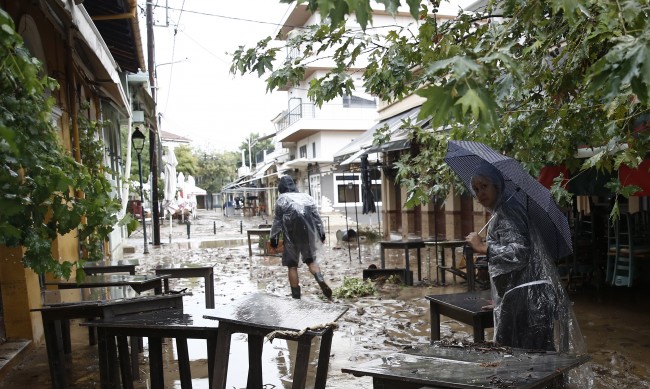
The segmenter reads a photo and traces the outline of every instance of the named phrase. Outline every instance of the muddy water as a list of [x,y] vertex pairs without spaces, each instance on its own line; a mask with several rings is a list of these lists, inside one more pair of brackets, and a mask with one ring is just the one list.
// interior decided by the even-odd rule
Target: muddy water
[[[463,292],[465,284],[454,284],[451,276],[447,276],[448,286],[438,286],[434,264],[430,264],[426,248],[422,252],[422,284],[413,288],[390,284],[378,285],[377,295],[351,300],[338,300],[333,303],[349,305],[349,310],[339,321],[333,338],[327,388],[340,389],[371,389],[372,381],[368,378],[358,378],[341,372],[342,368],[374,359],[402,348],[429,344],[429,308],[425,295]],[[597,375],[597,388],[650,388],[650,307],[648,303],[649,288],[595,288],[587,286],[578,288],[571,296],[593,360],[592,365]],[[137,273],[150,274],[158,264],[211,265],[215,266],[215,300],[217,308],[240,296],[257,291],[289,296],[286,269],[281,266],[280,257],[256,255],[261,251],[253,245],[255,255],[249,259],[247,242],[239,236],[209,236],[205,239],[183,240],[181,229],[175,229],[179,235],[174,239],[175,243],[151,250],[151,254],[143,259],[141,254],[132,256],[141,260]],[[374,263],[379,267],[379,251],[376,244],[362,245],[360,252],[356,246],[329,244],[320,256],[321,268],[333,287],[341,285],[344,277],[361,277],[362,270]],[[277,339],[265,345],[262,358],[265,388],[291,388],[292,371],[296,353],[295,343]],[[87,345],[87,333],[73,323],[72,388],[97,388],[96,348]],[[0,388],[49,387],[49,377],[44,346],[40,346],[0,382]],[[247,344],[245,335],[233,335],[227,388],[246,388]],[[208,388],[207,352],[205,341],[189,340],[189,348],[194,388]],[[188,289],[194,295],[183,298],[185,310],[190,312],[205,305],[203,279],[170,279],[172,290]],[[443,316],[441,328],[443,338],[470,343],[472,328]],[[166,384],[170,388],[180,388],[175,362],[176,352],[173,340],[165,343]],[[303,299],[320,301],[323,295],[304,265],[299,268]],[[141,378],[134,383],[136,388],[149,388],[147,352],[146,346],[140,364]],[[403,261],[396,250],[388,250],[386,268],[403,267]],[[318,340],[313,343],[310,366],[315,367],[318,356]],[[411,268],[418,279],[415,251],[411,251]],[[205,226],[205,235],[212,235],[212,222]],[[310,374],[306,387],[313,387],[314,376]],[[193,231],[194,236],[201,232],[199,224]]]

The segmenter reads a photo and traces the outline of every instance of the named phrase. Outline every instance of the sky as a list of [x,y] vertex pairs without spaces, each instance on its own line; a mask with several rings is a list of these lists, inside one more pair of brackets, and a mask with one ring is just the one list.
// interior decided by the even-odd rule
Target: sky
[[[231,54],[241,45],[251,47],[268,36],[275,36],[280,24],[291,5],[281,3],[277,0],[154,0],[154,29],[158,111],[161,116],[161,130],[187,137],[193,141],[192,146],[210,152],[236,151],[252,132],[265,136],[275,131],[271,120],[287,108],[287,92],[277,91],[267,93],[264,77],[259,78],[255,75],[230,75]],[[140,11],[140,25],[145,61],[147,60],[147,26],[145,16],[146,0],[138,0]],[[467,3],[475,0],[454,0],[453,3]]]
[[[254,75],[234,76],[229,73],[231,54],[241,45],[250,47],[263,38],[274,35],[289,6],[274,0],[154,0],[154,29],[158,111],[161,115],[161,130],[191,138],[193,147],[208,151],[235,151],[251,133],[270,134],[274,132],[271,120],[287,107],[287,92],[266,92],[265,80]],[[145,59],[147,58],[146,21],[141,11],[140,27],[142,34]],[[144,11],[145,1],[139,0],[139,5]]]

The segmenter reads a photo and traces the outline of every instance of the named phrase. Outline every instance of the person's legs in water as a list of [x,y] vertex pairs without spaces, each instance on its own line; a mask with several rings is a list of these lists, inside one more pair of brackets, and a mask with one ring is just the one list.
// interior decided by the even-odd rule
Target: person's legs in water
[[299,282],[298,272],[297,268],[299,264],[298,260],[299,258],[299,252],[296,247],[291,242],[287,241],[284,246],[282,256],[282,265],[287,267],[288,271],[288,277],[291,290],[291,294],[294,299],[301,299],[301,292]]
[[296,299],[300,299],[301,297],[301,289],[299,284],[299,280],[297,267],[291,267],[293,266],[289,267],[288,268],[288,273],[289,283],[291,288],[291,292],[292,298]]
[[332,291],[325,281],[320,269],[320,268],[313,258],[307,258],[303,261],[308,265],[309,270],[313,275],[321,289],[326,298],[331,299],[332,295]]

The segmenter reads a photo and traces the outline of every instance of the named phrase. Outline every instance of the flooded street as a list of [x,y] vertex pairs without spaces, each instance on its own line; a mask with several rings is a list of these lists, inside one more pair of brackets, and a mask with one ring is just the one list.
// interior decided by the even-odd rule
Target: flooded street
[[[157,265],[214,266],[216,308],[244,295],[259,291],[281,296],[291,296],[286,271],[277,256],[263,256],[257,243],[253,243],[253,256],[249,257],[245,230],[268,221],[257,217],[223,217],[220,211],[200,211],[198,219],[192,219],[190,240],[185,225],[174,224],[172,242],[168,243],[169,225],[161,225],[162,248],[150,248],[150,255],[142,255],[143,241],[141,233],[129,239],[128,246],[133,247],[136,253],[125,254],[125,259],[139,260],[138,274],[152,274]],[[436,286],[435,269],[429,269],[427,249],[422,252],[423,278],[434,278],[413,288],[389,283],[378,285],[377,295],[351,300],[334,299],[333,304],[346,304],[349,308],[338,323],[333,337],[327,388],[340,389],[349,388],[372,389],[372,379],[358,378],[341,372],[342,368],[375,359],[391,352],[429,344],[430,334],[429,304],[425,295],[464,292],[466,288],[464,284]],[[597,388],[650,388],[650,307],[648,303],[649,286],[641,288],[609,288],[580,287],[570,295],[592,357],[591,365],[596,373]],[[361,244],[361,254],[356,247],[336,242],[336,230],[347,226],[332,224],[320,262],[323,272],[333,289],[340,286],[345,276],[361,278],[362,270],[373,264],[379,266],[379,249],[377,244]],[[264,345],[263,366],[265,388],[290,388],[292,365],[297,352],[295,342],[276,339]],[[88,345],[86,330],[73,323],[73,388],[99,388],[96,348]],[[45,346],[41,345],[34,350],[1,381],[0,388],[46,387],[50,385]],[[245,334],[233,335],[227,388],[246,388],[248,358]],[[205,340],[188,340],[194,388],[208,388],[207,350]],[[188,313],[205,307],[203,278],[170,279],[170,289],[177,291],[185,290],[193,295],[184,297],[184,308]],[[472,341],[472,327],[442,316],[441,338],[466,343]],[[303,300],[324,301],[319,287],[303,264],[299,270]],[[167,388],[180,388],[176,367],[174,342],[167,340],[164,345],[166,351],[165,366]],[[134,383],[136,388],[149,388],[146,340],[140,366],[141,378]],[[387,268],[402,266],[395,251],[387,251]],[[318,344],[313,344],[310,366],[316,366]],[[314,372],[310,372],[306,387],[314,387]],[[417,268],[412,256],[412,270],[417,281]]]

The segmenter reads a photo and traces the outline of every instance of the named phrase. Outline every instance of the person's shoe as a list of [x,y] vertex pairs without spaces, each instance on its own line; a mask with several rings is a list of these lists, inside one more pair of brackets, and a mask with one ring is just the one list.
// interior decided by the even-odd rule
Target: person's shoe
[[291,287],[291,292],[292,298],[297,299],[301,299],[301,290],[300,286],[296,287]]
[[332,291],[325,281],[319,281],[318,283],[323,293],[326,297],[327,299],[331,300],[332,298]]

